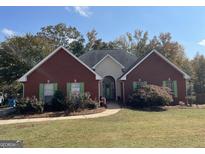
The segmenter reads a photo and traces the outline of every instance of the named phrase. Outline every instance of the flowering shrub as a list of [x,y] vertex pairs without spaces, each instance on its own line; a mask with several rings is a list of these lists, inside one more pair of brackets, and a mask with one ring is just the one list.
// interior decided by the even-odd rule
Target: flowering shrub
[[17,102],[16,107],[16,111],[22,114],[33,113],[43,113],[44,107],[44,106],[43,102],[39,101],[35,98],[30,99],[28,98],[24,99],[23,97],[23,99],[19,99]]
[[43,111],[64,111],[71,112],[80,111],[86,109],[93,109],[97,108],[97,102],[91,99],[89,93],[85,93],[84,95],[75,96],[71,96],[70,98],[66,100],[62,92],[61,91],[57,91],[55,92],[50,104],[45,104],[42,102],[37,100],[37,98],[28,98],[24,99],[24,98],[18,100],[16,106],[16,110],[17,112],[22,114],[37,113],[43,113]]
[[90,97],[90,94],[89,93],[85,93],[84,95],[75,96],[71,96],[68,100],[67,98],[67,110],[70,112],[79,111],[85,109],[93,109],[97,108],[97,102],[93,101]]
[[156,106],[160,106],[169,105],[173,100],[171,93],[170,95],[170,90],[168,88],[164,88],[156,85],[145,85],[147,86],[142,86],[142,87],[138,89],[130,95],[128,100],[127,105],[136,108],[151,107]]

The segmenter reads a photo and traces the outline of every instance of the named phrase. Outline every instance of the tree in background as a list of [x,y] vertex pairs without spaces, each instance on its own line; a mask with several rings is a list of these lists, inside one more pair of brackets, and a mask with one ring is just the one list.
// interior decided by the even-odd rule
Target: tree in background
[[154,36],[151,40],[150,38],[149,40],[148,33],[140,30],[135,30],[134,34],[128,33],[124,34],[112,42],[114,42],[114,47],[118,49],[123,49],[134,54],[138,57],[140,57],[144,55],[154,49],[155,49],[161,53],[171,61],[175,64],[180,67],[186,72],[189,74],[192,73],[190,67],[188,58],[185,56],[184,49],[177,41],[173,41],[170,33],[162,33],[158,36]]
[[0,62],[1,60],[0,67],[0,91],[2,91],[8,93],[12,95],[19,93],[21,91],[22,93],[22,88],[20,84],[15,81],[18,79],[40,61],[54,49],[54,43],[46,38],[33,35],[29,34],[24,35],[26,36],[16,36],[11,38],[7,38],[5,41],[0,44],[1,47],[0,52]]
[[94,29],[89,32],[87,32],[86,37],[87,35],[88,43],[86,45],[85,49],[88,51],[93,50],[96,45],[96,44],[100,44],[96,42],[100,42],[101,40],[102,39],[98,40],[97,39],[97,33],[95,29]]
[[143,55],[147,52],[148,38],[148,32],[144,32],[140,30],[136,30],[134,33],[134,34],[128,32],[124,35],[121,35],[120,37],[115,40],[114,39],[115,47],[119,49],[123,49],[129,52],[131,52],[137,56],[138,57],[142,56]]
[[109,42],[107,43],[102,41],[102,39],[98,39],[97,37],[97,33],[95,29],[91,30],[90,32],[88,32],[86,36],[87,36],[88,41],[86,45],[85,46],[85,51],[95,50],[110,49],[110,50],[115,48],[115,44],[113,42]]
[[10,84],[14,81],[22,76],[29,68],[24,61],[19,60],[18,57],[11,53],[10,53],[3,49],[0,49],[0,62],[1,60],[0,67],[0,83],[1,85]]
[[197,94],[205,93],[205,57],[202,55],[197,54],[191,62],[193,69],[194,74],[193,72],[194,89]]
[[29,68],[33,67],[35,65],[53,50],[55,49],[54,42],[44,37],[36,36],[31,34],[27,34],[24,36],[17,36],[10,38],[5,41],[1,43],[1,48],[8,54],[16,57],[16,59],[17,59],[23,63]]
[[74,54],[77,56],[78,56],[84,53],[84,41],[85,41],[83,37],[79,31],[75,27],[67,26],[67,25],[63,23],[60,23],[56,25],[52,25],[46,26],[41,28],[41,31],[37,33],[37,36],[43,37],[53,41],[55,44],[55,48],[60,47],[58,46],[63,46],[68,49]]

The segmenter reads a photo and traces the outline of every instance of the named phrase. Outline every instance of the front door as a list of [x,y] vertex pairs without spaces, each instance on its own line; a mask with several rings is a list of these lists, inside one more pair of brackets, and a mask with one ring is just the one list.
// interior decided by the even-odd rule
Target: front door
[[114,78],[110,76],[106,76],[103,80],[103,93],[104,97],[108,100],[115,100],[115,95],[116,97],[115,93],[116,89],[115,88],[115,82]]

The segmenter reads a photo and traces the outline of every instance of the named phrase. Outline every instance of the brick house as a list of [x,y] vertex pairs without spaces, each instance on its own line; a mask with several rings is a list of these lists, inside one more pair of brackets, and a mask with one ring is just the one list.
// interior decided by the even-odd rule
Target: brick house
[[67,96],[72,94],[88,92],[91,94],[92,99],[98,100],[100,96],[104,96],[109,100],[121,100],[126,101],[129,95],[138,84],[153,84],[161,86],[167,86],[173,90],[174,98],[175,102],[186,101],[186,85],[190,77],[156,50],[153,50],[144,56],[139,58],[123,50],[99,50],[89,51],[79,57],[74,56],[73,54],[63,47],[60,47],[51,53],[18,80],[18,81],[23,83],[24,90],[24,97],[30,97],[35,96],[42,100],[50,100],[55,90],[59,89]]

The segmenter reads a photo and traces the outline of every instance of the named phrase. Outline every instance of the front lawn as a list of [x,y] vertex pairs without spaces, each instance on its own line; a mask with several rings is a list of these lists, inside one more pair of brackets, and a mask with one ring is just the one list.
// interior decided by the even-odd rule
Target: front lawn
[[0,125],[0,139],[3,140],[23,140],[25,147],[205,147],[205,109],[170,109],[166,111],[158,112],[135,111],[127,109],[123,109],[122,111],[112,116],[101,118],[91,119],[73,120],[55,121],[36,123],[30,123],[11,125]]

